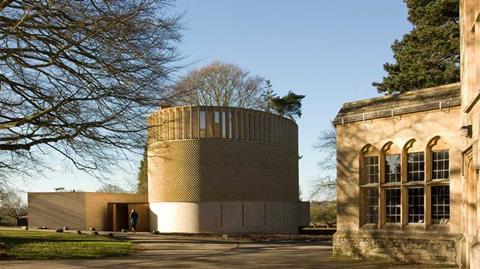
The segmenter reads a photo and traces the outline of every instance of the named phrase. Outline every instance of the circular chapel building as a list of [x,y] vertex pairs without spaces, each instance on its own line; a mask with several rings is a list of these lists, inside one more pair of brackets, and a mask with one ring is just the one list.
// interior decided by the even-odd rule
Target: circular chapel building
[[150,208],[151,229],[163,232],[202,233],[245,233],[250,232],[273,233],[296,233],[299,226],[308,225],[308,204],[299,203],[298,166],[298,128],[295,122],[284,117],[256,110],[227,107],[199,106],[162,108],[148,117],[148,193]]

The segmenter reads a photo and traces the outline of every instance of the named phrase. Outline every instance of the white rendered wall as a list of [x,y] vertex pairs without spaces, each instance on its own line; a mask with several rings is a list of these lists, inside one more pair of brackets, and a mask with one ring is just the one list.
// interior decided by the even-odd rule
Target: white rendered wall
[[151,229],[159,231],[163,233],[297,233],[299,222],[299,203],[293,202],[261,201],[237,201],[233,202],[214,202],[186,203],[170,202],[150,203],[151,217]]
[[151,230],[156,230],[167,233],[198,233],[199,229],[199,208],[197,203],[171,203],[163,202],[161,203],[150,203],[150,215],[151,224],[150,226]]

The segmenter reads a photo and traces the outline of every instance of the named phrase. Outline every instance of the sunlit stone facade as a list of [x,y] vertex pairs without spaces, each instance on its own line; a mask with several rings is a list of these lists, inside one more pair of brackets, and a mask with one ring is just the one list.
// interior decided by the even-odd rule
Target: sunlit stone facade
[[460,0],[461,32],[461,83],[420,90],[398,95],[381,97],[344,104],[335,120],[337,135],[337,173],[338,231],[334,237],[334,254],[362,257],[382,257],[401,261],[455,264],[463,268],[480,268],[480,240],[479,227],[480,221],[478,176],[480,168],[479,150],[480,124],[480,55],[480,0]]

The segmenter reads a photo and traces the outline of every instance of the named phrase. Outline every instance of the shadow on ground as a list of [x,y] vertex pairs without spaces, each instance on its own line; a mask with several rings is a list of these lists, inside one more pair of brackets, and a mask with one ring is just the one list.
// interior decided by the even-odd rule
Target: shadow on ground
[[145,235],[128,236],[136,245],[136,250],[134,254],[128,257],[114,258],[95,260],[66,260],[44,261],[22,261],[0,262],[0,268],[16,269],[21,268],[49,269],[62,268],[324,268],[328,269],[339,268],[362,268],[366,269],[379,268],[453,268],[455,267],[416,265],[400,265],[378,260],[374,261],[362,261],[331,258],[332,250],[331,244],[327,242],[284,242],[280,241],[266,242],[259,242],[240,240],[226,240],[211,238],[201,238],[174,236],[155,236]]

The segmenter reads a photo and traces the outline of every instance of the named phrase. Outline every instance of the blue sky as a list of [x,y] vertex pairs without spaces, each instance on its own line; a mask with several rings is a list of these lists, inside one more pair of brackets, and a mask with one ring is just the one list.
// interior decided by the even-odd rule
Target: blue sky
[[[296,1],[278,0],[248,0],[236,1],[214,0],[179,0],[170,12],[185,13],[183,21],[186,28],[180,50],[186,58],[182,63],[188,65],[182,72],[204,65],[216,60],[236,64],[256,75],[270,79],[277,93],[284,94],[289,90],[306,95],[303,104],[303,115],[299,122],[300,153],[303,157],[300,162],[300,182],[304,196],[308,196],[311,181],[323,173],[316,165],[322,155],[312,149],[321,131],[330,128],[330,122],[344,102],[377,96],[377,90],[371,86],[372,81],[379,81],[384,74],[382,66],[385,62],[392,60],[391,44],[412,28],[407,19],[406,7],[402,0],[370,0],[366,1],[350,0],[300,0]],[[52,171],[46,171],[44,177],[25,180],[20,189],[27,191],[51,191],[56,187],[93,191],[100,187],[98,180],[75,170],[65,170],[62,162],[55,162]],[[134,159],[131,164],[126,165],[125,170],[114,173],[109,178],[114,184],[128,186],[128,180],[136,177],[138,160]]]

